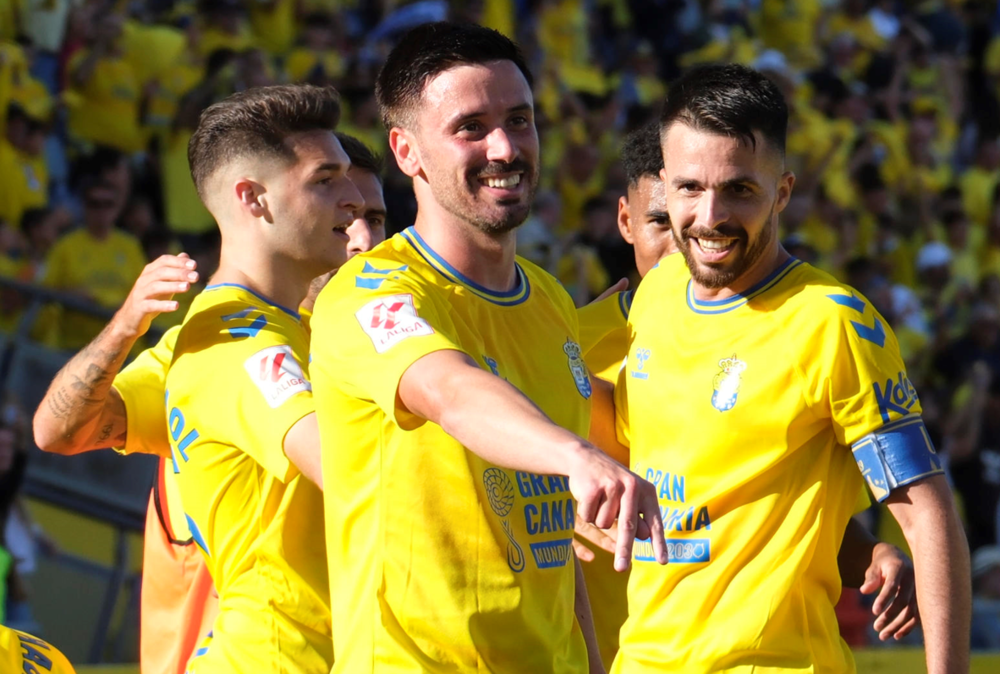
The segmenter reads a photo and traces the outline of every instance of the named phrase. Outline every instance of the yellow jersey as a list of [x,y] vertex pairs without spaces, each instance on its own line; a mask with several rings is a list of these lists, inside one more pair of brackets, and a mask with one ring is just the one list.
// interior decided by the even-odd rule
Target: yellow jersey
[[657,486],[671,561],[666,567],[655,564],[650,543],[637,540],[628,592],[630,615],[623,628],[613,674],[671,671],[796,672],[850,672],[855,669],[849,648],[840,637],[834,608],[842,591],[836,556],[863,482],[850,445],[886,424],[921,411],[917,395],[905,372],[897,342],[886,321],[857,292],[793,257],[766,279],[742,295],[703,303],[692,294],[688,269],[681,255],[662,260],[644,279],[630,311],[630,349],[616,386],[619,436],[630,444],[631,469]]
[[[632,290],[613,294],[598,302],[594,302],[579,309],[580,341],[585,363],[596,376],[614,383],[628,350],[628,332],[627,321],[633,294]],[[605,668],[610,668],[618,650],[619,632],[628,615],[627,596],[628,572],[617,572],[614,568],[614,555],[593,545],[588,541],[580,539],[595,555],[595,559],[581,564],[587,587],[598,645]]]
[[[96,239],[86,228],[79,228],[61,237],[54,245],[47,256],[42,284],[63,291],[83,294],[105,308],[117,308],[123,303],[146,264],[145,256],[137,239],[129,233],[114,228],[104,239]],[[82,348],[94,338],[103,327],[106,320],[67,310],[63,312],[58,325],[58,344],[61,348],[74,350]]]
[[281,307],[240,285],[210,285],[194,300],[178,334],[166,381],[165,408],[174,468],[190,532],[203,552],[220,598],[212,646],[191,661],[190,671],[263,671],[296,674],[326,674],[333,660],[324,541],[318,533],[322,520],[322,492],[296,470],[282,449],[286,432],[314,409],[310,385],[305,374],[309,339],[294,311]]
[[433,423],[418,418],[397,405],[397,387],[404,372],[419,358],[440,350],[459,350],[484,369],[512,383],[559,425],[584,436],[589,427],[591,385],[578,345],[578,320],[570,298],[553,277],[519,257],[514,290],[495,293],[464,277],[427,245],[413,227],[351,259],[319,295],[312,319],[312,371],[324,455],[323,468],[331,591],[337,598],[333,615],[337,673],[406,672],[578,673],[587,670],[587,650],[574,613],[575,570],[571,545],[576,511],[567,478],[502,469],[476,456]]
[[33,157],[19,151],[4,138],[0,138],[0,174],[6,177],[0,183],[0,220],[4,221],[16,230],[20,230],[21,219],[25,211],[35,208],[44,208],[48,203],[48,174],[45,160],[43,156]]
[[[74,136],[95,145],[106,145],[128,153],[137,152],[143,149],[143,136],[140,130],[139,115],[142,83],[136,76],[131,62],[124,57],[105,56],[98,61],[90,78],[82,87],[69,89],[64,95],[69,111],[69,131]],[[89,55],[89,49],[82,49],[70,59],[66,71],[73,74]]]
[[63,654],[45,641],[7,627],[0,626],[0,662],[3,666],[0,670],[14,674],[74,674],[75,670]]

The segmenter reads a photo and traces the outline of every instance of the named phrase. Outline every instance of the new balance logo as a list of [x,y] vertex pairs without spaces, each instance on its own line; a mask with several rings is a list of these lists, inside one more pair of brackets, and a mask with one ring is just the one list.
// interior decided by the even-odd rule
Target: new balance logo
[[434,330],[427,321],[417,315],[412,294],[401,294],[376,299],[366,304],[356,313],[356,317],[363,331],[369,336],[377,353],[384,353],[400,342],[410,337],[433,334]]
[[278,408],[294,395],[304,391],[311,391],[311,384],[306,380],[301,366],[288,345],[275,345],[262,350],[251,356],[245,363],[245,369],[272,408]]

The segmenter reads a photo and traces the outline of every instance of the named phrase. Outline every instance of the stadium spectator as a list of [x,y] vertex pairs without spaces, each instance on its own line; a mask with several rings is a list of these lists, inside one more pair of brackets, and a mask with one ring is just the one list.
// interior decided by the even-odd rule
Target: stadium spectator
[[973,603],[972,635],[972,648],[982,650],[1000,650],[1000,547],[994,545],[980,548],[972,556]]
[[[108,182],[92,182],[83,190],[83,226],[65,235],[57,241],[49,253],[42,283],[47,286],[78,297],[108,309],[115,309],[123,302],[146,262],[139,242],[135,237],[114,227],[119,196],[114,185]],[[54,343],[60,348],[70,350],[82,348],[99,332],[105,321],[66,309],[58,318],[55,325]]]

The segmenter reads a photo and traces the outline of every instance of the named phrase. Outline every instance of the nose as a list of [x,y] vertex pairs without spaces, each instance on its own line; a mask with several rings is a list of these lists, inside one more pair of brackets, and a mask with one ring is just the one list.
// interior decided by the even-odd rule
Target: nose
[[350,180],[345,178],[344,183],[344,192],[338,205],[344,210],[354,213],[358,213],[364,209],[365,202],[356,185]]
[[712,229],[726,222],[730,219],[728,208],[725,203],[722,195],[713,190],[707,190],[703,195],[696,214],[696,225],[710,229]]
[[487,136],[487,159],[491,161],[510,163],[517,157],[517,151],[508,133],[502,128],[496,128]]
[[373,246],[373,237],[371,228],[366,220],[361,213],[356,211],[355,218],[351,224],[346,230],[349,237],[347,248],[348,257],[371,250]]

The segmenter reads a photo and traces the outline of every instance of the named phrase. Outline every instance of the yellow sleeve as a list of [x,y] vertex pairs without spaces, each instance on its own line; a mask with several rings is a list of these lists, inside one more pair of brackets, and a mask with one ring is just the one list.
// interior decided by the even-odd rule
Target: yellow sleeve
[[839,305],[826,322],[823,334],[818,336],[816,357],[808,374],[810,386],[818,393],[829,410],[838,442],[848,446],[885,425],[908,415],[920,415],[921,409],[917,394],[906,373],[896,338],[885,319],[861,296],[845,288],[829,295],[826,299]]
[[59,288],[63,287],[63,276],[70,263],[69,255],[70,247],[66,243],[65,236],[55,243],[53,247],[49,252],[46,258],[44,275],[40,283],[44,286],[52,288]]
[[[314,411],[311,385],[306,377],[304,363],[307,351],[307,340],[301,326],[275,309],[254,309],[236,317],[228,312],[203,311],[191,316],[181,327],[168,377],[167,427],[175,444],[183,442],[183,414],[197,417],[198,431],[215,440],[239,448],[280,481],[288,482],[298,471],[284,453],[283,443],[287,432],[301,419]],[[241,322],[251,326],[263,315],[266,321],[255,333],[252,329],[239,330]],[[173,391],[178,391],[177,400],[184,400],[191,411],[173,408]],[[232,309],[247,306],[230,303],[221,306]]]
[[180,326],[169,329],[154,347],[145,350],[115,377],[113,385],[125,404],[127,432],[125,446],[114,448],[122,454],[142,453],[170,457],[170,447],[163,409],[166,387],[166,377],[180,328]]
[[432,298],[419,285],[400,281],[385,282],[377,289],[353,288],[353,278],[339,282],[337,276],[320,294],[311,320],[313,352],[312,367],[323,367],[351,395],[372,401],[404,428],[416,428],[424,421],[397,406],[397,389],[402,376],[413,363],[428,354],[442,350],[463,350],[458,344],[454,324],[449,316],[449,306],[444,298]]
[[[627,367],[623,366],[619,371],[618,377],[614,391],[615,419],[616,436],[621,443],[626,446],[630,446],[630,430],[628,410],[628,396],[627,385],[628,379],[626,375]],[[629,343],[631,343],[631,338],[632,328],[629,324]]]

